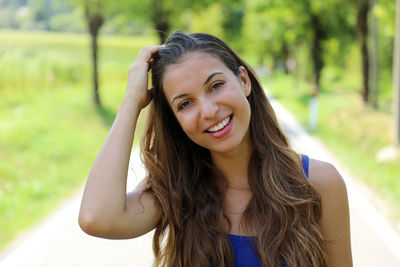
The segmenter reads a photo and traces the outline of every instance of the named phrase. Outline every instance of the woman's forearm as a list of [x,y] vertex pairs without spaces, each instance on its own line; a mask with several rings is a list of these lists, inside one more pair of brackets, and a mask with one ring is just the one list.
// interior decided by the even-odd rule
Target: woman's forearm
[[[148,86],[148,71],[150,70],[152,57],[163,46],[149,46],[141,49],[136,60],[129,70],[127,89],[124,99],[110,131],[92,166],[85,188],[79,216],[79,224],[84,231],[92,235],[110,238],[135,237],[145,233],[153,227],[159,218],[160,213],[155,204],[154,199],[151,194],[145,194],[142,204],[139,197],[142,193],[137,190],[126,196],[126,185],[129,162],[136,125],[140,111],[151,102],[151,96]],[[146,212],[137,212],[137,206],[145,207]]]
[[79,220],[80,224],[90,224],[94,223],[106,227],[110,227],[120,218],[124,215],[126,203],[126,184],[133,139],[137,121],[140,111],[140,107],[132,97],[127,94],[124,99],[110,131],[96,158],[89,175],[85,188],[80,211]]

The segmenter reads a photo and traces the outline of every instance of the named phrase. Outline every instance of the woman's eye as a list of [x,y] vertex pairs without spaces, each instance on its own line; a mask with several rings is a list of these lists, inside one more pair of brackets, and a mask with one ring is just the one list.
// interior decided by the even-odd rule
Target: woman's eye
[[215,90],[216,89],[224,84],[223,82],[217,82],[213,84],[211,88],[211,90]]
[[183,102],[179,104],[178,109],[178,111],[181,110],[185,107],[191,103],[188,101],[183,101]]

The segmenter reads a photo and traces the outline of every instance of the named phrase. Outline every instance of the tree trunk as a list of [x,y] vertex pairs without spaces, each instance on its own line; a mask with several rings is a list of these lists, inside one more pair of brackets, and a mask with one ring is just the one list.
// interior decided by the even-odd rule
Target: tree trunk
[[360,47],[362,58],[362,88],[361,92],[364,103],[368,103],[369,99],[369,68],[368,47],[367,43],[368,31],[368,14],[370,9],[368,1],[364,0],[359,0],[357,7],[357,20],[358,36]]
[[271,55],[273,63],[272,69],[275,73],[275,71],[279,70],[279,59],[277,55],[277,53],[271,53]]
[[91,32],[91,40],[92,54],[93,70],[93,74],[94,94],[94,101],[97,106],[101,106],[101,103],[99,95],[99,90],[98,75],[98,71],[97,52],[97,48],[98,50],[97,43],[97,33],[95,33],[95,34]]
[[[369,81],[369,88],[370,92],[369,97],[369,101],[376,110],[378,107],[378,97],[379,91],[378,87],[379,75],[379,68],[378,45],[378,32],[377,19],[375,15],[371,14],[370,20],[371,38],[370,43],[371,47],[369,55],[369,72],[370,76]],[[376,0],[369,0],[370,11],[375,4]]]
[[289,49],[288,45],[286,41],[285,41],[282,43],[281,52],[283,60],[283,68],[284,72],[286,75],[289,74],[288,62],[289,56]]
[[98,47],[97,42],[98,33],[100,28],[104,23],[104,19],[103,15],[97,12],[92,12],[86,4],[85,9],[85,13],[91,38],[92,61],[93,65],[93,78],[94,92],[94,96],[93,94],[95,104],[100,107],[101,103],[99,93],[98,71],[97,54]]
[[161,45],[165,43],[170,29],[169,18],[169,14],[168,10],[165,9],[164,4],[164,0],[153,0],[152,11],[152,21],[153,19],[154,26],[159,36],[160,41]]
[[395,38],[394,43],[393,66],[393,81],[394,99],[393,103],[394,103],[393,107],[394,111],[395,125],[394,141],[395,145],[400,146],[400,0],[396,0],[396,15]]
[[168,33],[170,28],[170,26],[168,22],[166,21],[158,21],[156,22],[155,23],[155,27],[159,36],[160,42],[162,44],[164,44],[166,42]]
[[313,32],[312,49],[312,55],[314,74],[314,90],[313,94],[318,94],[320,90],[320,82],[321,72],[324,65],[324,62],[322,56],[322,42],[325,37],[325,33],[319,17],[315,14],[311,14],[311,24]]

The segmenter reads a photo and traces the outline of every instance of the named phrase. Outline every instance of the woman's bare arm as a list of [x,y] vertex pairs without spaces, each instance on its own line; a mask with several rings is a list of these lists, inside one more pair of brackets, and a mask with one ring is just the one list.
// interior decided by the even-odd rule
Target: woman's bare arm
[[352,259],[350,233],[350,227],[349,210],[347,193],[345,184],[342,178],[333,165],[325,162],[314,160],[310,160],[310,168],[309,181],[321,195],[322,201],[322,211],[321,226],[324,238],[327,240],[326,245],[327,258],[329,267],[352,267]]
[[139,186],[132,192],[127,195],[126,190],[127,175],[134,134],[139,113],[150,101],[148,90],[148,74],[152,55],[159,50],[161,46],[144,47],[139,54],[137,59],[130,69],[127,90],[126,94],[110,131],[94,162],[87,181],[83,195],[79,217],[79,225],[87,234],[107,238],[130,238],[142,235],[153,229],[160,218],[160,211],[155,202],[153,195]]

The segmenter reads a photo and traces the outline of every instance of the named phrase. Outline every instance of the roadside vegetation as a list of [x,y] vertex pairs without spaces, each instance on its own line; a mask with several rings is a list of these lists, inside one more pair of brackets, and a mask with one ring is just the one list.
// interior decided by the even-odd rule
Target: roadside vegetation
[[43,32],[24,32],[0,30],[0,133],[0,246],[0,250],[23,229],[27,229],[41,219],[80,187],[88,175],[91,165],[107,134],[125,92],[128,69],[142,46],[153,44],[155,40],[154,36],[127,37],[104,37],[100,38],[102,62],[100,69],[104,103],[101,108],[93,106],[90,85],[90,57],[88,36],[81,34],[49,33]]

